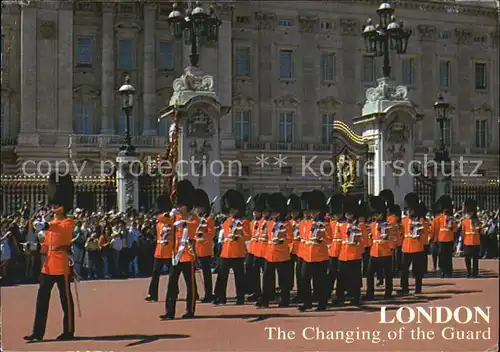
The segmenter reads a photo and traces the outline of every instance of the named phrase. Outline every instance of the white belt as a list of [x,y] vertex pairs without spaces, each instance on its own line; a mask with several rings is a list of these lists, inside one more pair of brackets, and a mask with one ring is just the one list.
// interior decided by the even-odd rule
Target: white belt
[[332,242],[343,242],[342,239],[332,239]]
[[387,243],[390,241],[388,240],[381,240],[377,239],[372,241],[374,242],[372,243]]
[[346,241],[342,241],[342,244],[346,244],[359,246],[360,244],[361,243]]
[[411,238],[416,239],[420,237],[419,235],[415,236],[416,235],[405,235],[404,238]]
[[479,233],[475,232],[465,232],[466,235],[481,235]]
[[452,230],[453,229],[447,228],[440,228],[440,231],[451,232]]

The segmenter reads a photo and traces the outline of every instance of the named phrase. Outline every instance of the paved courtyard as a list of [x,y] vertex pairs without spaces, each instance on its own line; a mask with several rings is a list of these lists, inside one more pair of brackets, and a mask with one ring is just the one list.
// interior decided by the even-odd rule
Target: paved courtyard
[[[2,288],[2,343],[4,351],[169,351],[390,351],[497,351],[499,325],[498,316],[499,302],[498,260],[481,260],[481,279],[464,279],[463,259],[455,258],[456,277],[449,279],[441,279],[432,274],[424,280],[424,294],[419,297],[398,297],[390,302],[380,301],[369,302],[361,307],[331,308],[326,312],[313,312],[299,313],[295,307],[259,309],[248,303],[244,306],[234,306],[234,300],[229,300],[228,305],[218,307],[211,304],[198,304],[197,309],[197,319],[161,322],[157,317],[164,312],[164,302],[148,303],[143,302],[149,279],[134,279],[114,281],[86,281],[78,284],[82,317],[76,317],[76,341],[58,342],[53,340],[62,330],[62,313],[57,292],[53,291],[45,341],[37,343],[25,343],[22,338],[31,332],[37,289],[36,285]],[[478,323],[460,325],[453,321],[446,324],[431,324],[423,319],[420,324],[381,324],[381,306],[387,306],[386,320],[390,322],[396,315],[396,311],[400,306],[419,307],[431,307],[444,306],[452,310],[460,306],[490,308],[490,324],[479,318]],[[461,339],[461,332],[470,330],[480,339],[475,340]],[[185,301],[178,304],[177,316],[183,315]],[[162,277],[160,291],[165,292],[167,278]],[[231,280],[228,284],[230,295],[234,295],[234,284]],[[181,297],[184,297],[184,287],[181,279]],[[399,280],[395,280],[395,288],[399,287]],[[409,316],[405,309],[404,320]]]

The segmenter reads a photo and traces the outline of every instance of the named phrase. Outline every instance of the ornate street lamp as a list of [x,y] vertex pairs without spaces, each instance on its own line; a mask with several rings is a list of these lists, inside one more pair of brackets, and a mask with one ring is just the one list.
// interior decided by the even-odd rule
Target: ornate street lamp
[[125,77],[124,85],[121,86],[118,91],[120,95],[121,99],[121,109],[125,112],[126,118],[126,122],[125,137],[124,144],[120,147],[120,151],[122,151],[126,154],[134,153],[135,147],[131,144],[130,125],[130,115],[134,105],[136,89],[130,84],[130,78],[128,74]]
[[411,29],[404,27],[403,21],[396,22],[394,15],[394,10],[389,3],[382,3],[377,10],[379,18],[379,24],[373,25],[372,20],[368,19],[367,24],[363,26],[362,34],[365,40],[365,48],[368,53],[372,53],[376,56],[383,56],[383,77],[390,77],[391,68],[389,61],[389,55],[391,50],[395,50],[399,54],[404,54],[407,49],[409,39],[412,33]]
[[222,23],[216,16],[214,8],[210,7],[208,15],[198,0],[191,8],[186,10],[186,15],[184,16],[177,4],[174,4],[173,9],[168,18],[168,22],[171,27],[172,33],[175,39],[180,40],[185,36],[186,44],[191,45],[190,63],[192,67],[197,67],[199,62],[199,55],[198,51],[199,39],[204,38],[210,42],[217,42],[218,38],[218,28]]
[[435,114],[437,122],[438,120],[440,131],[440,139],[438,149],[436,152],[436,161],[449,161],[449,154],[447,148],[445,144],[445,133],[444,128],[446,123],[448,119],[447,112],[450,105],[445,100],[441,94],[440,94],[436,102],[434,103],[433,107]]

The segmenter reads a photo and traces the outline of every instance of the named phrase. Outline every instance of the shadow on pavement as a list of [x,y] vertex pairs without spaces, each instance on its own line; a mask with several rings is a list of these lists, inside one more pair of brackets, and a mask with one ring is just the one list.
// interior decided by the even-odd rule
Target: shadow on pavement
[[[116,341],[139,340],[130,343],[125,346],[127,347],[131,347],[148,343],[154,342],[158,340],[169,339],[179,339],[190,338],[190,335],[178,334],[171,334],[151,335],[133,334],[128,335],[120,335],[98,336],[76,336],[73,341]],[[72,341],[59,341],[54,339],[52,340],[44,340],[36,343],[51,342],[65,342],[67,343]]]
[[261,314],[255,313],[257,314],[236,314],[230,315],[232,314],[216,315],[206,315],[196,316],[195,319],[249,319],[248,323],[260,322],[272,318],[311,318],[315,316],[307,315],[293,315],[273,313],[265,314]]

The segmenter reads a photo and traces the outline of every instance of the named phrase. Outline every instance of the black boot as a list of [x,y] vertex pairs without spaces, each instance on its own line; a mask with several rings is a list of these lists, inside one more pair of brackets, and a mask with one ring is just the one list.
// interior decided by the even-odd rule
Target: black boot
[[30,334],[32,335],[24,336],[24,340],[28,342],[35,342],[42,341],[44,337],[33,334]]
[[56,340],[61,341],[66,341],[73,340],[74,338],[74,333],[69,333],[65,332],[67,333],[63,333],[56,338]]

